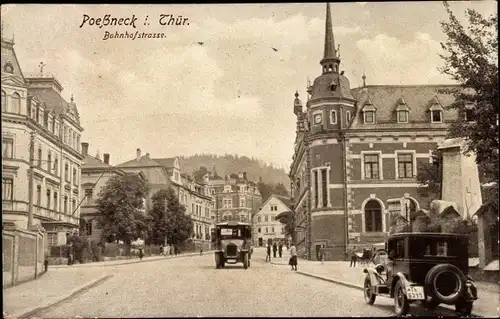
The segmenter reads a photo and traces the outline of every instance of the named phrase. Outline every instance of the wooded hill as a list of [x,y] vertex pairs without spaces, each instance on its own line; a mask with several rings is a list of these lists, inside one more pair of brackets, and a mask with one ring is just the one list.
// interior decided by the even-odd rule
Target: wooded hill
[[250,158],[245,156],[231,155],[197,154],[192,156],[179,156],[179,163],[183,173],[191,174],[201,167],[206,167],[210,172],[215,167],[217,174],[222,177],[231,174],[236,174],[239,172],[246,172],[248,179],[258,181],[260,177],[266,183],[273,184],[282,183],[288,190],[290,183],[287,173],[284,169],[275,167],[271,164],[264,163],[264,162],[255,158]]

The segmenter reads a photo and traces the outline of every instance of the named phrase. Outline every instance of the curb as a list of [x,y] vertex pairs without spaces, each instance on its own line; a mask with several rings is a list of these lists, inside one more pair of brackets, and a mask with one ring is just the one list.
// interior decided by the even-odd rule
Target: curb
[[[315,275],[310,273],[300,271],[296,271],[296,273],[306,276],[314,278],[333,283],[341,285],[355,289],[363,291],[363,286],[346,282],[325,277],[319,275]],[[438,307],[450,310],[454,310],[454,307],[449,305],[443,305],[443,304]],[[478,317],[484,317],[484,316],[474,313],[472,313],[471,316]]]
[[[181,255],[173,256],[166,256],[162,258],[154,258],[156,259],[146,258],[141,261],[138,258],[131,261],[124,260],[124,262],[112,264],[104,264],[107,262],[92,262],[84,264],[78,264],[70,266],[66,265],[59,265],[49,266],[49,268],[56,269],[66,269],[83,268],[104,267],[108,267],[125,265],[137,263],[141,263],[159,261],[176,258],[190,257],[197,256],[201,255],[198,253],[194,253],[190,254]],[[203,255],[213,253],[213,251],[203,252],[202,256]]]
[[26,311],[25,309],[22,313],[14,314],[13,313],[12,317],[17,318],[27,318],[32,317],[36,314],[49,308],[64,302],[74,297],[74,296],[92,288],[100,284],[113,277],[112,273],[111,275],[104,275],[87,283],[80,286],[73,290],[68,294],[58,298],[45,304],[41,306],[33,307]]

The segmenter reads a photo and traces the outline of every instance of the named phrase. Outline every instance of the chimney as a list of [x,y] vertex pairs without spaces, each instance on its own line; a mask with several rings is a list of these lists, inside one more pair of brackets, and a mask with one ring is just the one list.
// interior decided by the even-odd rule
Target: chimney
[[87,154],[88,156],[88,151],[89,143],[83,142],[81,144],[81,149],[82,155],[86,156]]
[[148,153],[146,153],[146,158],[149,159],[150,159],[150,154]]
[[141,155],[141,149],[139,148],[137,148],[136,153],[137,151],[137,155],[136,160],[139,161],[140,161]]
[[106,164],[110,164],[109,162],[110,158],[110,154],[108,153],[104,153],[103,155],[104,163]]

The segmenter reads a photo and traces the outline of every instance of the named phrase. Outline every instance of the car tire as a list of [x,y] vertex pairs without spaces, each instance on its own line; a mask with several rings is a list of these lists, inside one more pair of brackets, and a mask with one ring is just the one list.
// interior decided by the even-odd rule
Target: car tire
[[[430,269],[425,278],[425,286],[427,294],[433,299],[435,299],[441,303],[450,304],[454,304],[463,296],[466,286],[466,278],[462,271],[454,265],[448,264],[439,264]],[[457,278],[458,289],[450,295],[446,296],[441,294],[436,286],[436,281],[439,276],[440,275],[447,272],[449,272],[455,275]]]
[[463,300],[461,300],[455,304],[455,308],[458,315],[461,316],[470,316],[473,308],[473,303],[472,301],[468,301],[461,299]]
[[398,280],[395,286],[394,293],[394,309],[397,316],[404,316],[408,313],[410,305],[405,293],[403,286],[400,280]]
[[376,296],[373,291],[373,288],[371,282],[370,277],[367,275],[364,282],[364,294],[365,302],[370,305],[373,305],[375,301],[376,297]]

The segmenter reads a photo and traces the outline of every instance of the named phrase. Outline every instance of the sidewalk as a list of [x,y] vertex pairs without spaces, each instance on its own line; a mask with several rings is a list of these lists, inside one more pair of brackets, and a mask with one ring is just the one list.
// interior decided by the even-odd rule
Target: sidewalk
[[[120,265],[137,263],[141,262],[141,263],[166,259],[175,258],[195,256],[200,256],[199,252],[195,253],[186,253],[175,255],[161,256],[147,256],[143,257],[142,261],[137,257],[129,259],[115,260],[106,261],[98,262],[90,262],[82,264],[74,264],[70,266],[66,265],[55,265],[49,266],[49,269],[66,268],[78,268],[83,267],[87,268],[92,267],[98,267],[115,266]],[[208,254],[212,254],[214,251],[207,251],[202,253],[203,255]]]
[[[366,274],[363,272],[364,266],[349,267],[349,262],[325,262],[322,264],[318,261],[309,261],[298,259],[298,269],[297,273],[353,288],[362,290]],[[474,304],[474,308],[473,313],[481,316],[496,317],[500,316],[500,290],[499,285],[486,282],[475,282],[478,289],[478,299]],[[284,265],[288,266],[288,257],[281,259],[273,259],[271,263],[275,265]],[[361,293],[359,298],[363,298]],[[448,308],[448,305],[442,305]]]
[[[71,266],[64,265],[50,266],[47,272],[38,279],[23,283],[19,285],[3,289],[3,304],[4,318],[14,319],[15,318],[28,317],[44,308],[57,304],[72,297],[76,294],[93,287],[107,280],[113,276],[113,269],[109,266],[115,266],[176,258],[196,256],[201,256],[199,253],[180,254],[176,256],[161,256],[145,257],[141,262],[138,258],[126,260],[118,260],[103,262],[82,264],[78,264]],[[214,253],[211,251],[202,253],[205,254]]]

